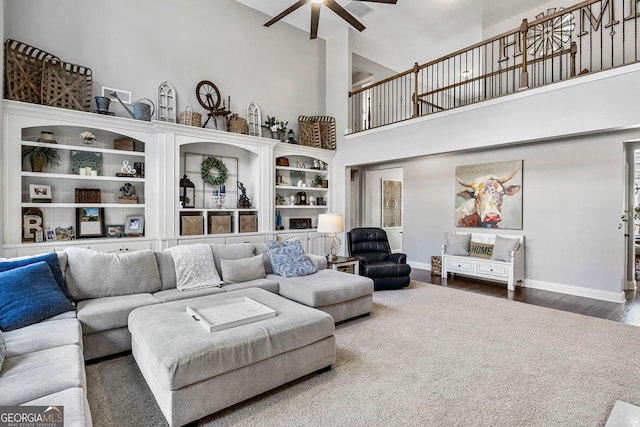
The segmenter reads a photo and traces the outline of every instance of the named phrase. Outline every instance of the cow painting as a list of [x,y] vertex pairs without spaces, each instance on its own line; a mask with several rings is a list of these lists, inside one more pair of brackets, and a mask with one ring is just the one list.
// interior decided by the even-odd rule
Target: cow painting
[[[462,227],[506,228],[522,229],[521,182],[521,172],[522,161],[515,161],[466,166],[456,168],[456,181],[462,188],[456,193],[456,226]],[[503,212],[503,204],[505,200],[508,208]]]

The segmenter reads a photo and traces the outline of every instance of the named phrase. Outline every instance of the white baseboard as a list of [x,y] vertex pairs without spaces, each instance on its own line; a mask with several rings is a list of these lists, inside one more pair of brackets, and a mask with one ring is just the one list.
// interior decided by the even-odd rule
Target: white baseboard
[[617,292],[605,291],[574,286],[528,279],[525,279],[524,287],[561,293],[571,295],[618,303],[624,302],[625,298],[624,292]]
[[431,270],[431,265],[430,263],[426,263],[411,261],[407,261],[407,265],[408,264],[413,268],[414,268],[432,271]]
[[[577,296],[618,303],[623,303],[625,299],[625,295],[624,291],[618,292],[605,291],[579,287],[570,285],[527,279],[524,280],[524,285],[516,284],[516,286],[522,286],[534,289],[544,290],[548,291]],[[413,261],[406,262],[413,268],[431,270],[431,263]],[[635,282],[626,284],[627,286],[634,286]],[[635,289],[632,287],[628,287],[628,289]]]

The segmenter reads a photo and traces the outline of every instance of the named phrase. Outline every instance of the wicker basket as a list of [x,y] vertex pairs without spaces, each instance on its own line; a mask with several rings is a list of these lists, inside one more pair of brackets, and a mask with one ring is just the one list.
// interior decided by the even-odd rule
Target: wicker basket
[[92,90],[92,72],[90,68],[65,62],[55,58],[45,61],[42,71],[41,103],[45,105],[83,111],[90,111]]
[[336,139],[335,120],[333,117],[325,116],[313,116],[309,117],[303,116],[299,116],[298,120],[300,145],[308,146],[333,150],[336,148]]
[[4,50],[5,56],[5,79],[4,98],[9,99],[40,104],[41,100],[42,74],[43,66],[46,60],[57,59],[54,55],[24,43],[11,39],[7,39]]
[[195,112],[194,113],[191,106],[187,106],[185,111],[179,113],[179,123],[185,125],[198,127],[202,127],[202,114]]

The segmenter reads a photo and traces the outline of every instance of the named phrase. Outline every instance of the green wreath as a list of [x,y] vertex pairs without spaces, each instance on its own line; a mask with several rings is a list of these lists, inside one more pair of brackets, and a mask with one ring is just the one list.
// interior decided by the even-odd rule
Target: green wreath
[[[228,173],[227,167],[225,165],[221,160],[210,156],[203,161],[201,165],[201,176],[204,182],[209,184],[213,186],[222,185],[226,182]],[[210,170],[213,168],[217,169],[218,173],[217,177],[211,176]]]

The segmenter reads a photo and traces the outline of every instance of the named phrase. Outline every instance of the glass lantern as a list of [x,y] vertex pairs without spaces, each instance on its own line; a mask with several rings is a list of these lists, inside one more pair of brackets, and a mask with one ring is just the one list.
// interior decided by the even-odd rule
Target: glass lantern
[[180,199],[180,203],[182,208],[195,208],[195,187],[194,183],[190,181],[186,173],[180,181],[180,190],[181,194]]

